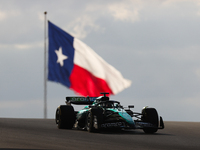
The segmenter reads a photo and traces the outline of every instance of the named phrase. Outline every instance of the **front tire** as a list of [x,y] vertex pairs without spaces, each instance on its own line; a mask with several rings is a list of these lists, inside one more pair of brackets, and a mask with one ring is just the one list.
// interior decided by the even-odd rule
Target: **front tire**
[[91,111],[89,112],[88,112],[86,120],[86,130],[89,132],[94,132],[95,128],[94,130],[94,116]]
[[142,110],[142,121],[145,122],[150,123],[154,126],[150,127],[144,127],[143,130],[145,133],[150,134],[157,132],[158,128],[159,121],[158,118],[158,114],[155,108],[146,108]]
[[89,111],[86,118],[86,128],[88,132],[91,132],[100,131],[101,125],[103,121],[103,116],[102,112],[103,113],[102,109],[96,108],[94,108],[90,110]]

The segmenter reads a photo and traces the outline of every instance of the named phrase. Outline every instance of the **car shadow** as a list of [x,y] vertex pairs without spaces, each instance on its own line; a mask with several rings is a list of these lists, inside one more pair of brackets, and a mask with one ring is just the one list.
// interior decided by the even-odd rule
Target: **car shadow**
[[[148,134],[143,131],[144,130],[139,129],[139,130],[130,129],[126,129],[124,130],[104,130],[92,132],[89,133],[94,134],[107,134],[120,135],[124,135],[122,134],[127,135],[160,135],[175,136],[172,134],[162,133],[162,131],[159,132],[159,129],[158,132],[152,134]],[[77,132],[82,131],[88,133],[86,132],[89,132],[84,129],[77,129],[73,128],[72,130],[77,131]]]
[[119,134],[124,135],[122,134],[126,135],[130,135],[128,134],[133,135],[163,135],[174,136],[172,134],[160,133],[158,132],[151,134],[144,133],[142,130],[120,130],[114,131],[110,130],[112,131],[106,130],[108,131],[102,131],[97,133],[102,134],[112,134],[121,135]]

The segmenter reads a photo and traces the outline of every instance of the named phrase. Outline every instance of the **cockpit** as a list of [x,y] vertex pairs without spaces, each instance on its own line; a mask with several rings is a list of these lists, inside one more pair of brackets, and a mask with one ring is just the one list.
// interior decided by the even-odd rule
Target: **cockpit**
[[119,102],[115,101],[107,101],[105,102],[101,102],[97,104],[97,106],[105,108],[123,108],[120,104]]

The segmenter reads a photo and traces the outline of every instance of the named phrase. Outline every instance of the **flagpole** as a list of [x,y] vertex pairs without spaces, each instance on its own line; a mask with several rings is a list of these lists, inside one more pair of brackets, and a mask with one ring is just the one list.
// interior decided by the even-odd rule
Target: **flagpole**
[[46,38],[47,40],[46,33],[46,23],[47,21],[46,16],[47,12],[45,10],[44,15],[44,119],[47,119],[47,67],[46,54],[47,56],[46,47]]

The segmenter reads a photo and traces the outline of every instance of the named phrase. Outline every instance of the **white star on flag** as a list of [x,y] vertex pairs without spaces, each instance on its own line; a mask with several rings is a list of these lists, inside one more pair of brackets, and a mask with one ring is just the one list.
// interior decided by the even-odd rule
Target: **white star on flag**
[[65,54],[64,56],[62,52],[62,47],[60,47],[59,50],[55,50],[56,55],[57,53],[58,60],[57,58],[57,63],[60,63],[61,68],[64,64],[64,60],[68,58]]

